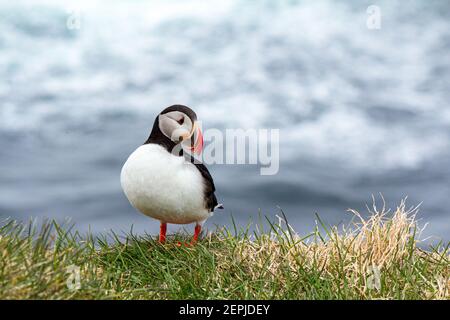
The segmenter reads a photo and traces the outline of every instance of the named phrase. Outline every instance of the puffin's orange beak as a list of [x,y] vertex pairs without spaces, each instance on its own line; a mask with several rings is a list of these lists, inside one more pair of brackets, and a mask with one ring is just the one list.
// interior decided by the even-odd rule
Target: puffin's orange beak
[[193,144],[190,149],[194,154],[200,155],[203,149],[203,146],[204,142],[202,133],[200,129],[195,122],[194,129],[194,133],[193,137],[194,139]]

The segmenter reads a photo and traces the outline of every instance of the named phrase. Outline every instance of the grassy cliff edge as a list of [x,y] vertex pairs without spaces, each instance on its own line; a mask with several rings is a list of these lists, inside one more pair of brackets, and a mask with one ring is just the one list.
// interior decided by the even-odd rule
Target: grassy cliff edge
[[82,236],[55,223],[48,223],[39,229],[8,220],[0,226],[0,299],[450,299],[450,285],[449,245],[440,244],[425,251],[418,246],[418,228],[415,216],[417,208],[407,210],[403,201],[393,212],[373,207],[368,218],[363,218],[357,211],[352,211],[355,217],[354,222],[346,228],[327,227],[318,219],[318,227],[309,235],[301,237],[282,219],[277,223],[266,222],[266,231],[250,232],[248,228],[242,230],[221,228],[204,236],[195,247],[177,247],[176,241],[186,241],[187,235],[177,234],[168,238],[167,244],[159,245],[154,237],[129,234],[121,238],[113,233],[100,237]]

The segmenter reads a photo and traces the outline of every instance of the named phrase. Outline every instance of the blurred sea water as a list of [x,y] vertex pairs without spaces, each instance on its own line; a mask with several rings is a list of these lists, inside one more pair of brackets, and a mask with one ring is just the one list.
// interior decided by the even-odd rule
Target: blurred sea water
[[422,236],[450,240],[450,3],[446,1],[377,1],[382,14],[381,29],[372,31],[366,27],[368,1],[207,1],[192,0],[146,1],[67,1],[43,0],[31,1],[0,1],[0,219],[11,217],[26,221],[31,217],[64,219],[69,217],[78,229],[98,232],[111,229],[157,232],[158,223],[139,214],[130,206],[121,191],[119,180],[120,169],[129,154],[147,138],[155,117],[165,106],[180,103],[193,107],[205,128],[280,128],[280,172],[274,176],[260,176],[258,167],[249,165],[214,165],[209,167],[215,179],[218,197],[227,207],[208,221],[208,227],[231,223],[231,214],[241,226],[262,213],[274,218],[281,207],[296,230],[302,233],[312,231],[316,212],[329,224],[346,224],[351,218],[346,208],[364,210],[372,195],[383,194],[389,207],[394,208],[406,195],[411,206],[422,203],[419,216],[423,224],[430,223]]

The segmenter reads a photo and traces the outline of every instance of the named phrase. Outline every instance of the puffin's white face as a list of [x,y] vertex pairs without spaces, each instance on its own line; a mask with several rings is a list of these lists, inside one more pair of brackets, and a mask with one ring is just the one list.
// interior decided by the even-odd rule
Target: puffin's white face
[[191,140],[191,145],[189,148],[195,153],[200,153],[203,146],[203,138],[200,129],[195,122],[193,123],[190,117],[184,113],[179,111],[174,111],[163,114],[160,114],[158,118],[159,122],[159,127],[162,133],[172,141],[177,144],[184,141]]
[[179,111],[173,111],[163,114],[159,115],[159,128],[163,134],[174,142],[178,143],[192,136],[193,132],[193,127],[194,125],[189,117],[185,114]]

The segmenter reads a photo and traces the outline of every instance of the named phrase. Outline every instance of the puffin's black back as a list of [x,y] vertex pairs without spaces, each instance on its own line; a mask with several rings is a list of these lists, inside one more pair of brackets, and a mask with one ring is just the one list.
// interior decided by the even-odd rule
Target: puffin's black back
[[[217,198],[216,197],[214,193],[216,189],[211,175],[206,166],[201,163],[197,163],[190,161],[194,164],[201,174],[204,180],[205,187],[204,191],[205,207],[210,211],[214,211],[214,210],[218,204]],[[192,156],[191,159],[192,160]]]

